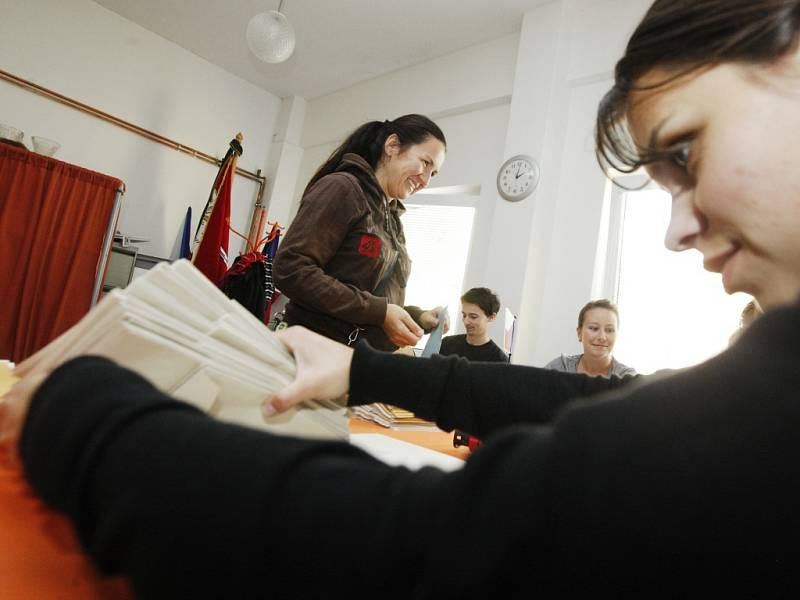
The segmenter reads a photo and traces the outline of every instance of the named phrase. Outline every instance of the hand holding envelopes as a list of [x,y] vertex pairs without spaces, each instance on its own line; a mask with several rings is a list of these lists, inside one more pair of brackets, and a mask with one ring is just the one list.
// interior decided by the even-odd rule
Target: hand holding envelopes
[[265,420],[261,412],[262,401],[294,380],[296,368],[293,357],[269,330],[247,310],[228,298],[185,259],[171,264],[160,263],[123,290],[116,289],[107,295],[77,324],[32,358],[56,357],[60,362],[81,354],[103,355],[139,373],[163,391],[192,404],[218,418],[279,433],[315,438],[342,439],[348,437],[348,419],[344,406],[332,401],[311,401]]

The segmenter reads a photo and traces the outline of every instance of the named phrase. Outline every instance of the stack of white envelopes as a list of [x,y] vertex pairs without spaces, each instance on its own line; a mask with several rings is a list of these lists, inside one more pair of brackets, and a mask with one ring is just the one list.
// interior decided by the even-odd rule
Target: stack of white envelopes
[[235,301],[229,299],[185,259],[171,264],[161,263],[136,279],[124,290],[116,289],[109,293],[78,323],[48,346],[63,360],[82,354],[93,354],[105,356],[139,373],[161,390],[198,407],[219,419],[286,434],[310,438],[345,439],[348,435],[348,418],[344,405],[330,401],[309,401],[284,413],[265,419],[261,411],[262,402],[292,381],[296,371],[294,359],[267,327]]

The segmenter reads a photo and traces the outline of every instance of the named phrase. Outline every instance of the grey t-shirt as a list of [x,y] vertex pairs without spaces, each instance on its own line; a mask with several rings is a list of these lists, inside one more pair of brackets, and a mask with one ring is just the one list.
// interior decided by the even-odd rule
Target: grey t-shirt
[[[547,363],[544,368],[565,372],[577,373],[577,366],[582,354],[574,355],[562,355]],[[621,377],[627,375],[637,375],[636,370],[617,361],[612,356],[612,364],[609,375],[615,375]]]

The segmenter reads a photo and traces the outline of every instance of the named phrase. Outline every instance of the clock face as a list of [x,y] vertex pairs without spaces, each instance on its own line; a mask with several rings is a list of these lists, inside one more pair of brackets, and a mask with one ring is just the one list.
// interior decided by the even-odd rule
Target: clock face
[[525,155],[517,155],[507,160],[501,167],[497,177],[497,188],[502,197],[507,200],[514,201],[522,200],[531,194],[537,186],[539,178],[539,169],[533,158]]

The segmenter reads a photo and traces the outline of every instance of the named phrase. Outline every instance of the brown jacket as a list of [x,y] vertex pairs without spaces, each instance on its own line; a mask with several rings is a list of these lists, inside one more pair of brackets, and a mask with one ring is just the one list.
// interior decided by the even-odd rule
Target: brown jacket
[[[286,320],[290,325],[299,324],[346,344],[350,335],[358,332],[359,339],[366,337],[374,347],[386,350],[395,349],[382,330],[387,303],[403,305],[411,263],[407,253],[400,215],[406,210],[399,201],[386,198],[369,164],[358,155],[346,153],[336,172],[322,177],[303,196],[297,214],[282,241],[274,261],[274,279],[276,287],[290,299],[286,312]],[[415,307],[406,307],[417,320],[421,311]]]

